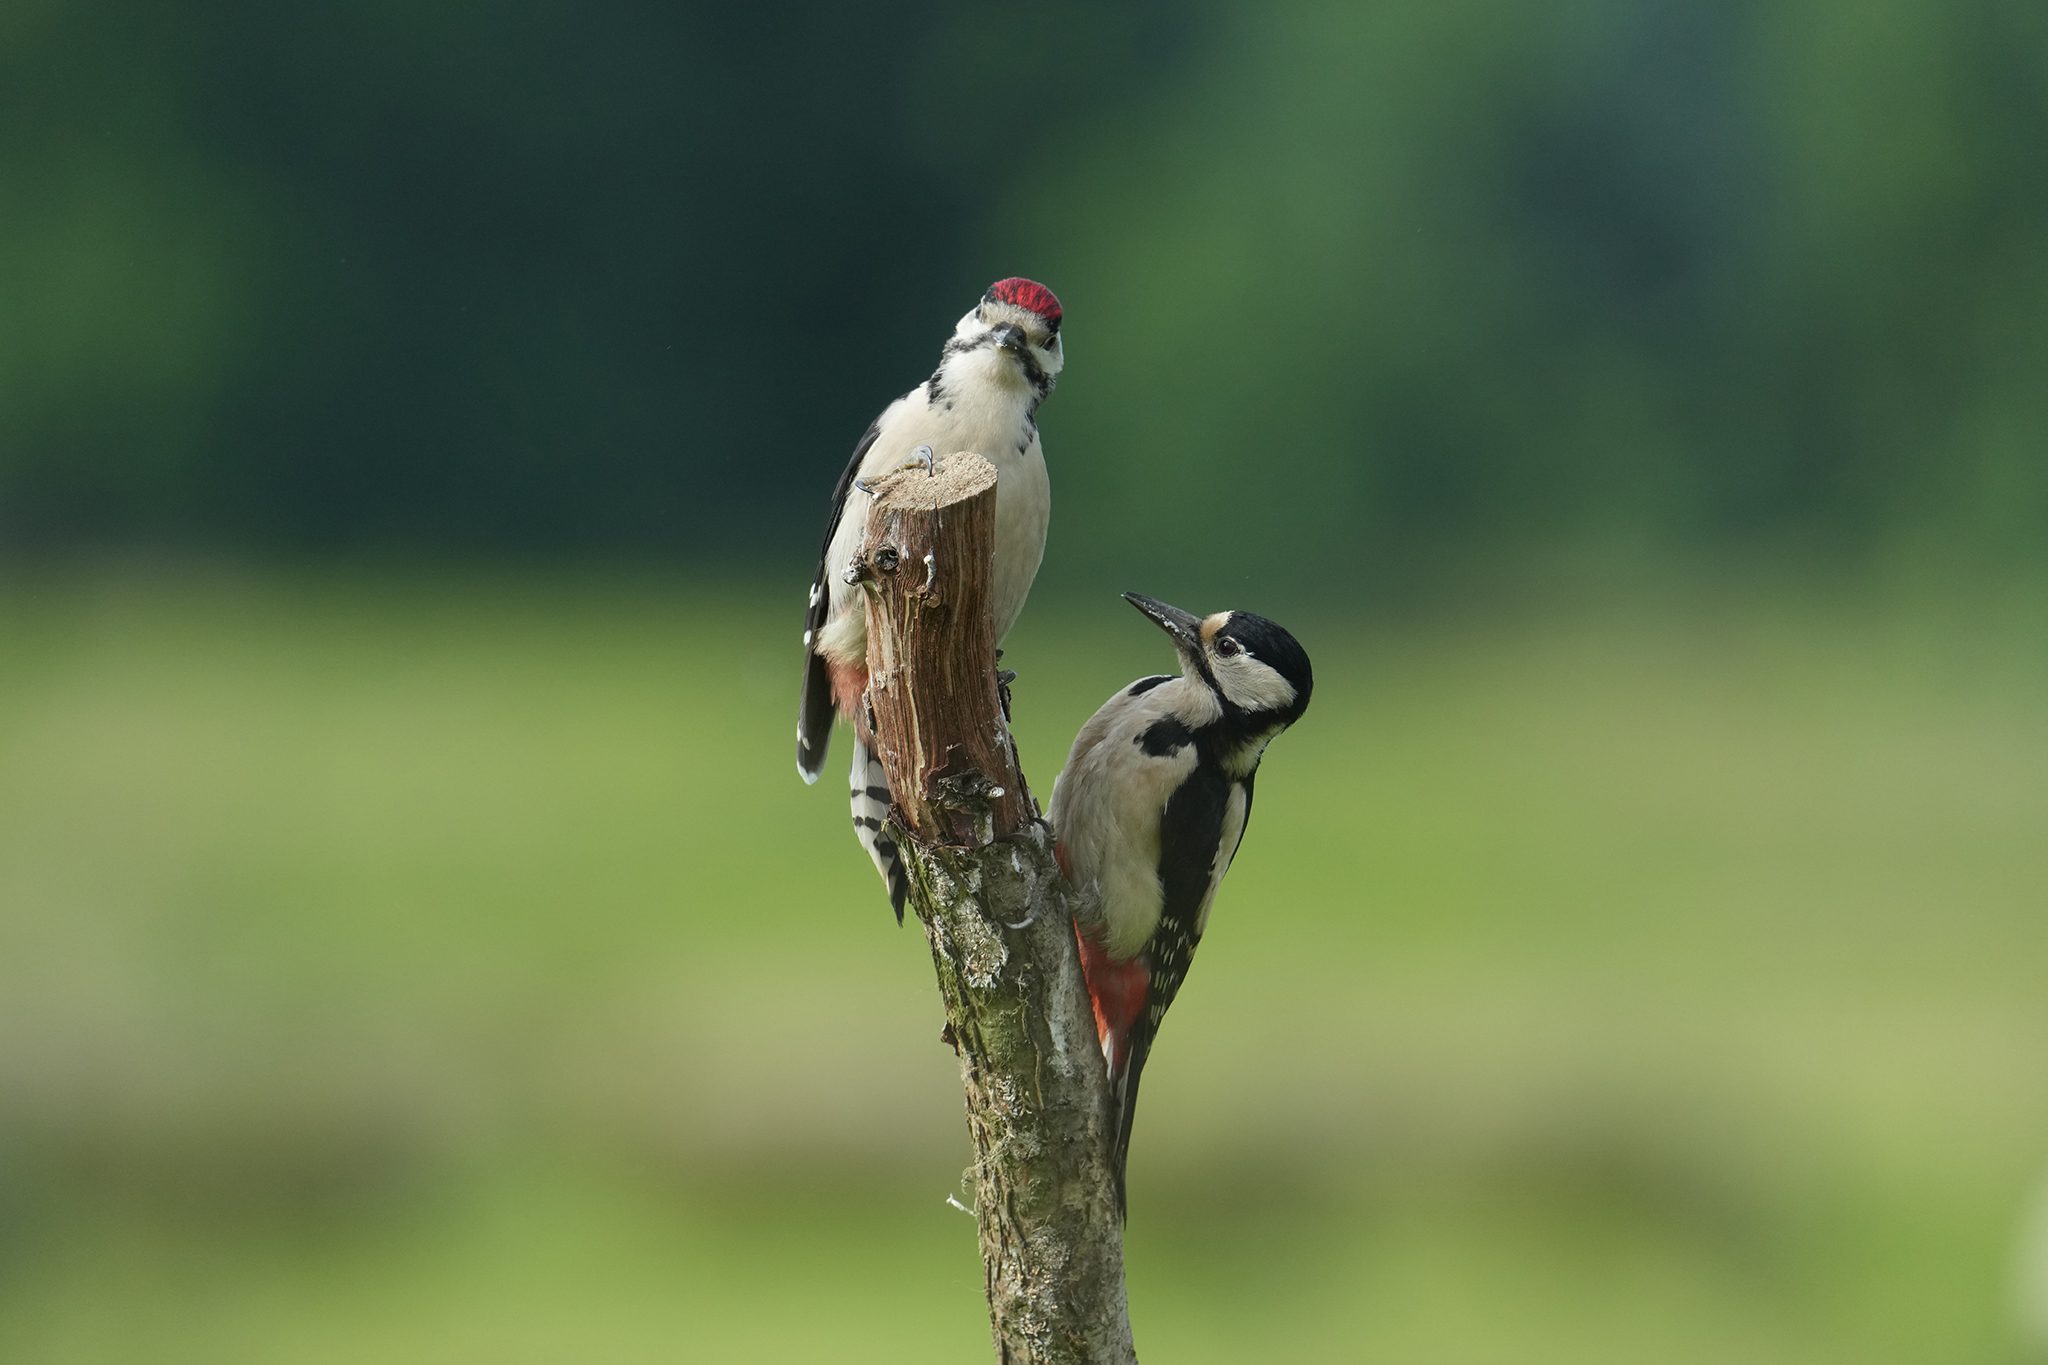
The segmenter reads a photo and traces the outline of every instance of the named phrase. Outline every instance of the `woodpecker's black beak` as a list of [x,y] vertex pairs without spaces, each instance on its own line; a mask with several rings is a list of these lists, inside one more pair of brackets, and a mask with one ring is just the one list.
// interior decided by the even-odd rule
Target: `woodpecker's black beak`
[[1027,348],[1027,339],[1024,330],[1015,324],[1004,323],[993,328],[991,334],[997,346],[1003,350],[1022,354]]
[[1202,647],[1200,632],[1202,619],[1182,610],[1147,596],[1126,592],[1122,597],[1157,624],[1173,638],[1179,648],[1190,655],[1199,656]]

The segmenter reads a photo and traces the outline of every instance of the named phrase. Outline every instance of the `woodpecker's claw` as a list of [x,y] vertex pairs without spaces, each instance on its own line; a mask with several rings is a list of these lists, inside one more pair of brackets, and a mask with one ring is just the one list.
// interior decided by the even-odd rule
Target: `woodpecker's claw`
[[1015,671],[998,669],[996,676],[1000,704],[1005,724],[1012,723],[1012,699],[1010,685],[1018,678]]
[[[899,467],[903,469],[922,468],[928,476],[935,475],[935,457],[931,446],[921,444],[915,448]],[[872,498],[879,496],[871,485],[864,479],[856,477],[851,481],[851,487]]]

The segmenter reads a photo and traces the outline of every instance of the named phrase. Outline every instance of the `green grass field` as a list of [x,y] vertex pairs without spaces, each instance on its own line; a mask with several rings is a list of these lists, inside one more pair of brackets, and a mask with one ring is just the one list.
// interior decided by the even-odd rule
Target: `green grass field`
[[[796,599],[664,578],[252,577],[133,570],[0,585],[0,1360],[11,1362],[977,1361],[987,1349],[971,1221],[946,1205],[968,1155],[923,942],[895,925],[847,830],[836,776],[805,790],[791,764]],[[1985,606],[1855,604],[1786,582],[1385,619],[1290,618],[1318,663],[1315,707],[1268,755],[1254,826],[1152,1067],[1133,1159],[1129,1275],[1138,1345],[1148,1361],[1962,1362],[2023,1360],[2013,1259],[2025,1209],[2048,1165],[2048,648],[2038,596]],[[1113,686],[1168,662],[1160,639],[1114,599],[1038,603],[1011,645],[1021,746],[1042,799],[1074,728]]]

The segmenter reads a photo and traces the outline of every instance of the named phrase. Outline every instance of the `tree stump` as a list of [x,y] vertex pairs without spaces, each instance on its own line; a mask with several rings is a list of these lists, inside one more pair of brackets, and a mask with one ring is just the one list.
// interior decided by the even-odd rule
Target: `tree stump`
[[1108,1153],[1109,1118],[1105,1069],[1080,970],[1068,893],[1017,763],[999,696],[990,593],[996,472],[979,454],[960,453],[895,473],[876,484],[856,573],[867,590],[870,724],[895,802],[891,822],[911,875],[911,900],[931,948],[951,1042],[960,1059],[972,1145],[980,1245],[997,1360],[1018,1365],[1135,1365],[1123,1275],[1121,1230]]

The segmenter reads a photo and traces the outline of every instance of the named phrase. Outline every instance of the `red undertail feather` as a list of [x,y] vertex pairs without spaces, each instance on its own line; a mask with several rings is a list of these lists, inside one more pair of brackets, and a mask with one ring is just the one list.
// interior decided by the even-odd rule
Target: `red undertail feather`
[[1116,962],[1105,949],[1077,924],[1076,932],[1084,978],[1091,999],[1098,1032],[1112,1077],[1120,1077],[1130,1058],[1129,1041],[1131,1030],[1144,1011],[1151,975],[1142,954],[1126,962]]
[[861,711],[861,702],[867,688],[868,671],[864,662],[850,663],[832,662],[828,665],[834,702],[843,717],[857,724]]

